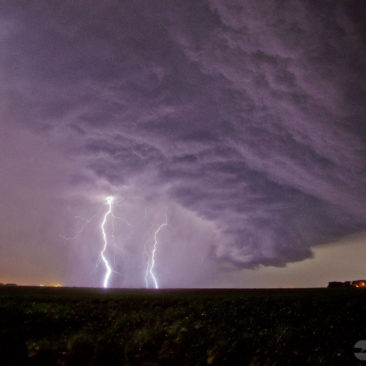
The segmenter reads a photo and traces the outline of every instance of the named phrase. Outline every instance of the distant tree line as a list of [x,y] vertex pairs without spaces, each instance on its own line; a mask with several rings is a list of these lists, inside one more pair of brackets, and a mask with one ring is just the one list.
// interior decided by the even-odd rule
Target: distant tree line
[[351,287],[362,288],[366,288],[366,280],[357,280],[355,281],[343,281],[345,282],[333,281],[328,283],[328,288],[341,287]]

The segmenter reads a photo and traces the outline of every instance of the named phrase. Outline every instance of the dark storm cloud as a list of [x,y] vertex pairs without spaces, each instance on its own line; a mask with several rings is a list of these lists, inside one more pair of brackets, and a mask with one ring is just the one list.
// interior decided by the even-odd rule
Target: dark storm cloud
[[168,193],[169,197],[205,219],[211,220],[222,233],[222,240],[215,250],[215,255],[241,266],[264,264],[280,265],[308,257],[313,246],[366,228],[365,151],[365,41],[361,21],[364,8],[360,2],[322,1],[211,1],[160,2],[135,1],[122,3],[107,1],[97,5],[84,2],[1,2],[0,23],[0,83],[2,123],[6,126],[16,123],[65,146],[76,167],[86,167],[116,186],[138,181],[151,194]]

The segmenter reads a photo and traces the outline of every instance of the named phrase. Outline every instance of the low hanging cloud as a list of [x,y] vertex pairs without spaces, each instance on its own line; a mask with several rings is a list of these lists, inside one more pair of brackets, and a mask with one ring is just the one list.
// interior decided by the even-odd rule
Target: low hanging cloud
[[109,1],[91,5],[86,2],[0,2],[0,71],[1,121],[3,128],[27,129],[58,146],[61,155],[71,160],[69,183],[62,186],[61,190],[92,185],[101,179],[114,188],[135,185],[145,197],[161,197],[180,206],[214,225],[220,235],[212,251],[214,257],[241,267],[253,267],[261,264],[279,266],[311,256],[311,247],[366,229],[365,146],[365,84],[366,55],[363,19],[365,8],[360,2],[326,1],[231,1],[211,0],[176,3],[136,1],[122,3]]

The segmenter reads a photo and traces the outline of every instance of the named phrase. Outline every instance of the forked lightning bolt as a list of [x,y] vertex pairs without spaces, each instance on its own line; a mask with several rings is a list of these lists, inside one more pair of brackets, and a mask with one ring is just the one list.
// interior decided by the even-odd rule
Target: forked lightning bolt
[[168,222],[167,215],[165,215],[165,220],[156,230],[154,234],[154,242],[150,260],[148,262],[145,275],[145,281],[147,289],[148,287],[148,276],[150,275],[151,279],[153,280],[155,289],[159,289],[159,284],[156,276],[154,272],[155,262],[155,257],[158,247],[159,244],[158,239],[158,235],[159,233],[163,228],[164,227],[168,225]]
[[101,258],[105,266],[106,270],[104,277],[103,286],[104,288],[108,288],[109,281],[111,273],[112,273],[112,269],[109,263],[109,262],[105,256],[105,252],[108,246],[108,239],[105,231],[105,227],[108,217],[112,212],[112,208],[114,200],[114,197],[110,196],[109,196],[107,197],[106,198],[106,202],[108,206],[108,210],[106,212],[104,216],[101,224],[101,228],[104,244],[102,251],[100,253]]

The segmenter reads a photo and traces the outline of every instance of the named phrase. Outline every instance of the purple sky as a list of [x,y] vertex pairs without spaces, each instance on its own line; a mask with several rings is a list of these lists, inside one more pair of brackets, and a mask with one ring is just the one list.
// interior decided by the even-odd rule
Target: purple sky
[[[98,254],[103,246],[100,225],[107,207],[104,200],[107,195],[115,196],[114,216],[108,223],[109,246],[106,255],[113,265],[112,286],[143,287],[145,270],[154,239],[154,232],[168,214],[169,225],[160,232],[155,269],[163,287],[321,285],[335,277],[335,271],[324,271],[347,245],[357,251],[357,257],[344,258],[352,263],[366,256],[366,161],[365,157],[366,67],[366,5],[364,1],[241,1],[208,0],[196,1],[0,1],[0,281],[24,283],[61,283],[67,285],[101,286],[104,270]],[[356,274],[347,272],[338,256],[340,278]]]

